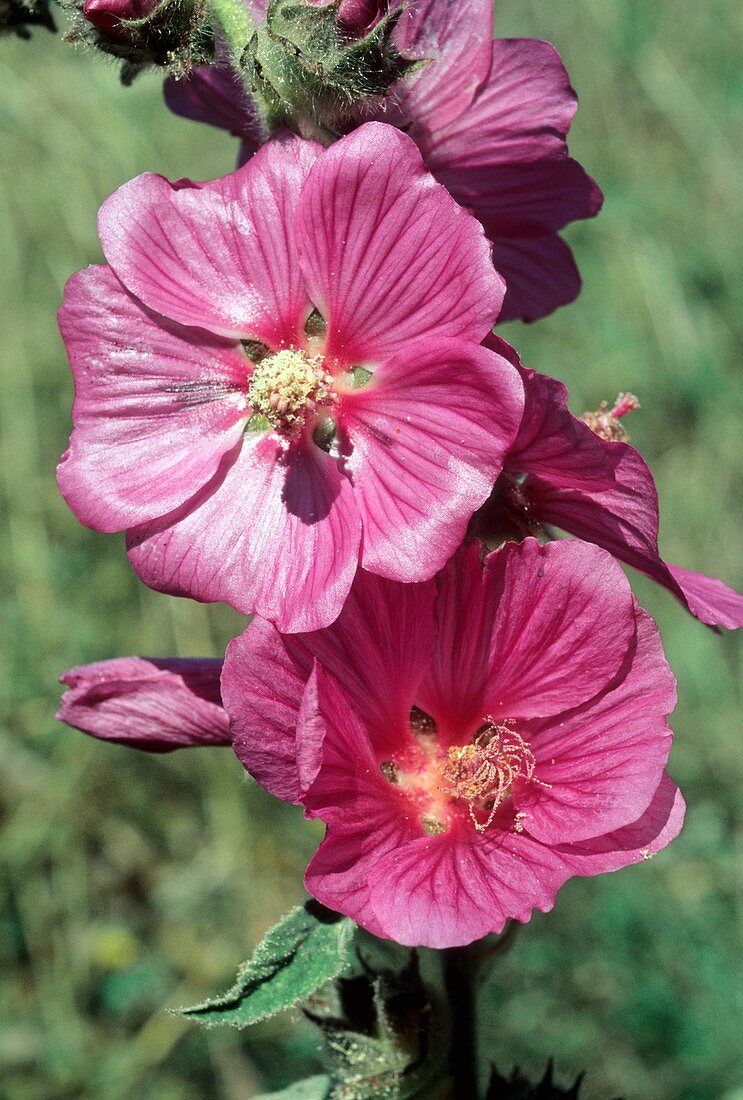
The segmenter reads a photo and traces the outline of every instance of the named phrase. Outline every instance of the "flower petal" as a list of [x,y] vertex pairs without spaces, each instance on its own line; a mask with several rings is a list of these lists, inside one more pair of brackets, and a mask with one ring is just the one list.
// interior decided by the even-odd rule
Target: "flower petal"
[[[308,867],[305,878],[306,888],[325,905],[349,916],[374,934],[384,934],[369,905],[368,874],[383,854],[421,834],[421,825],[406,809],[397,791],[383,777],[365,731],[338,684],[318,665],[317,670],[317,693],[314,697],[315,717],[323,726],[322,763],[304,800],[308,817],[320,817],[328,826],[327,835]],[[305,723],[297,728],[297,750],[300,757],[303,751],[302,738],[309,735],[311,742],[310,752],[314,753],[317,740],[317,726],[308,723],[309,707],[305,713]]]
[[456,557],[439,578],[438,637],[430,672],[422,687],[419,705],[436,719],[452,741],[470,738],[474,729],[488,716],[500,719],[554,715],[588,700],[606,687],[620,669],[636,637],[634,602],[626,578],[611,557],[584,543],[565,541],[542,545],[530,538],[519,544],[507,543],[480,563],[476,544]]
[[463,539],[471,515],[487,497],[502,467],[504,453],[515,436],[522,413],[522,388],[517,372],[509,362],[482,347],[463,347],[459,341],[442,339],[417,341],[378,368],[366,386],[343,395],[340,419],[354,447],[347,462],[364,528],[363,567],[401,582],[429,578],[446,563]]
[[294,215],[302,186],[320,148],[298,138],[280,135],[266,144],[244,167],[220,180],[198,185],[185,180],[172,184],[160,176],[147,173],[120,187],[104,204],[99,215],[99,232],[106,257],[121,281],[149,307],[178,322],[237,339],[252,337],[273,346],[302,343],[304,322],[310,310],[296,253]]
[[183,504],[213,476],[222,457],[238,443],[246,410],[248,364],[244,353],[226,342],[155,316],[124,289],[109,267],[89,267],[75,274],[67,284],[59,322],[75,378],[74,433],[56,474],[62,494],[81,522],[99,530],[117,531],[158,517]]
[[468,944],[490,933],[500,933],[509,918],[527,922],[535,908],[547,913],[552,908],[557,891],[571,873],[551,851],[526,835],[491,827],[485,834],[463,829],[438,836],[421,838],[393,849],[373,862],[366,872],[371,910],[380,930],[376,933],[407,946],[425,946],[437,949]]
[[163,84],[164,97],[167,105],[174,113],[185,118],[215,126],[229,131],[252,145],[253,153],[262,142],[262,126],[253,102],[236,72],[226,64],[221,66],[195,67],[183,78],[168,77]]
[[581,289],[581,280],[571,249],[556,233],[532,237],[516,237],[512,238],[497,236],[493,238],[493,263],[506,282],[506,295],[498,320],[499,324],[518,319],[529,322],[548,315],[558,308],[574,301]]
[[614,455],[615,486],[602,491],[579,491],[559,484],[544,476],[528,478],[529,507],[541,522],[552,524],[574,535],[603,547],[624,563],[644,573],[673,593],[689,611],[707,625],[735,628],[743,624],[743,598],[721,581],[665,564],[659,553],[658,545],[659,512],[657,494],[652,474],[639,452],[625,443],[603,443],[604,449]]
[[492,267],[489,247],[478,223],[461,209],[425,169],[416,145],[405,135],[384,124],[368,123],[334,144],[317,160],[303,191],[298,212],[301,261],[312,300],[328,322],[327,354],[347,365],[380,363],[417,337],[453,337],[479,342],[493,324],[503,299],[504,284]]
[[359,570],[339,617],[329,628],[306,634],[283,635],[258,618],[227,649],[223,679],[224,704],[231,716],[235,751],[246,768],[271,792],[289,801],[299,801],[295,728],[305,685],[315,658],[336,679],[362,722],[377,754],[391,753],[398,744],[434,647],[434,583],[399,585]]
[[57,719],[98,738],[153,752],[166,752],[183,747],[230,744],[227,715],[222,706],[219,686],[222,661],[206,659],[167,659],[124,657],[78,667],[63,673],[60,680],[71,689],[62,696]]
[[244,613],[256,612],[287,632],[315,629],[333,622],[340,611],[357,568],[360,539],[360,523],[350,483],[339,471],[335,460],[309,442],[297,442],[287,450],[270,435],[247,433],[240,453],[231,464],[224,460],[217,476],[180,511],[129,533],[129,558],[141,578],[154,589],[207,601],[225,600]]
[[640,818],[652,801],[666,765],[673,735],[666,720],[676,703],[675,680],[665,658],[658,630],[648,614],[637,608],[637,642],[617,677],[603,694],[572,711],[521,729],[537,760],[536,774],[542,785],[531,783],[513,795],[517,810],[524,815],[521,824],[533,838],[550,845],[576,842],[618,829]]
[[406,57],[427,61],[420,70],[399,82],[395,89],[395,98],[404,118],[413,122],[414,129],[423,133],[432,128],[442,126],[459,117],[468,108],[489,70],[493,24],[493,8],[491,0],[419,0],[403,11],[395,31],[395,44]]

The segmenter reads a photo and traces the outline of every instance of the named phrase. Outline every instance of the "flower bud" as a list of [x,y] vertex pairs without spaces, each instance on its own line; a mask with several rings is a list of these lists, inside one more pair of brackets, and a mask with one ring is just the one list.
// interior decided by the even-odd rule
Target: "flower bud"
[[404,9],[402,5],[385,0],[271,0],[265,19],[249,44],[243,60],[255,99],[269,129],[290,126],[305,136],[322,138],[324,133],[337,137],[351,121],[359,118],[368,102],[386,95],[390,87],[421,62],[403,58],[393,42],[393,31]]
[[176,78],[185,75],[193,66],[207,62],[213,56],[213,37],[206,18],[206,0],[84,0],[66,41],[85,43],[124,61],[121,75],[123,83],[129,83],[141,71],[149,66],[166,67]]
[[113,38],[125,41],[132,41],[132,31],[127,27],[126,22],[144,19],[157,7],[158,0],[85,0],[82,10],[84,18],[99,30]]

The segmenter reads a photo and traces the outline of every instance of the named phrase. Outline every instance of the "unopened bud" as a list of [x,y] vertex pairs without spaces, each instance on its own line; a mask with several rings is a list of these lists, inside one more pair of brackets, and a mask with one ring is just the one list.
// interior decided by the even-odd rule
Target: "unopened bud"
[[360,116],[368,102],[383,97],[396,82],[422,62],[403,58],[392,41],[392,34],[403,9],[402,4],[381,0],[270,0],[265,21],[246,48],[243,62],[255,97],[269,129],[290,126],[307,137],[337,136],[354,119]]
[[150,66],[166,67],[175,77],[185,76],[192,67],[209,61],[213,54],[213,36],[206,18],[206,0],[84,0],[72,29],[66,37],[66,41],[83,42],[124,61],[121,75],[124,83],[129,83],[141,71]]

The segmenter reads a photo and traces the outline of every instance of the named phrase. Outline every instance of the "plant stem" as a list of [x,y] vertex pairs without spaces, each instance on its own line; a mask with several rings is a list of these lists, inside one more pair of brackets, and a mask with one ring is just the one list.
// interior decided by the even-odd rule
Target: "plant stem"
[[443,972],[451,1023],[451,1043],[449,1059],[450,1068],[454,1081],[452,1100],[478,1100],[477,1046],[475,1008],[472,968],[472,953],[469,947],[456,947],[443,950]]
[[248,12],[243,0],[210,0],[210,10],[223,33],[234,59],[238,62],[255,29],[253,22]]

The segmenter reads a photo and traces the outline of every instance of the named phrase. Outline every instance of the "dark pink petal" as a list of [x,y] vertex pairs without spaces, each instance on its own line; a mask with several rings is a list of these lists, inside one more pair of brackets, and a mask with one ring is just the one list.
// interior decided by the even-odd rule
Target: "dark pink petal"
[[599,211],[603,198],[597,185],[568,154],[564,139],[578,103],[557,51],[549,44],[532,39],[498,40],[492,44],[492,62],[489,78],[466,113],[446,128],[439,126],[420,144],[427,164],[461,204],[472,207],[491,237],[544,234],[559,229],[573,219],[591,217]]
[[315,658],[336,678],[360,718],[377,753],[391,753],[397,748],[434,645],[434,583],[399,585],[359,570],[338,619],[327,629],[306,634],[282,635],[268,624],[256,618],[246,631],[228,647],[223,678],[225,705],[232,718],[235,750],[242,763],[268,790],[289,801],[299,801],[294,730],[304,688]]
[[439,124],[421,143],[427,161],[434,170],[450,168],[474,168],[528,162],[565,154],[565,139],[577,107],[577,98],[557,50],[547,42],[531,39],[498,39],[491,43],[487,78],[464,116],[447,126]]
[[320,147],[297,138],[280,135],[266,144],[243,168],[222,179],[199,185],[184,180],[172,185],[160,175],[144,174],[124,185],[105,202],[99,214],[99,231],[106,258],[127,288],[151,308],[176,321],[235,339],[251,337],[275,346],[302,343],[304,322],[310,310],[296,253],[294,217],[301,188]]
[[681,828],[685,805],[674,783],[664,776],[648,809],[635,822],[613,832],[581,843],[549,848],[524,833],[505,832],[492,826],[484,835],[461,832],[416,840],[401,847],[396,844],[380,859],[375,859],[366,875],[371,911],[376,924],[374,932],[403,944],[441,948],[469,943],[491,932],[500,932],[508,918],[527,923],[534,909],[550,911],[559,887],[573,875],[592,876],[646,860],[673,840]]
[[252,145],[253,153],[261,143],[263,136],[259,115],[239,76],[229,66],[194,67],[182,80],[169,77],[165,80],[163,88],[166,104],[174,113],[183,117],[222,128]]
[[666,661],[657,628],[648,614],[637,609],[637,642],[613,683],[602,695],[574,710],[520,729],[536,756],[538,784],[532,783],[514,795],[517,810],[523,813],[522,826],[533,838],[550,845],[576,842],[618,829],[640,818],[653,799],[667,761],[673,735],[666,721],[676,702],[675,680]]
[[286,644],[288,638],[282,635],[269,623],[256,616],[242,635],[230,642],[226,652],[222,681],[222,696],[231,721],[233,749],[244,766],[271,794],[290,802],[300,801],[300,786],[297,768],[295,732],[304,689],[312,667],[312,658],[304,652],[290,651]]
[[[605,489],[613,486],[615,480],[616,450],[593,433],[586,423],[573,415],[568,408],[568,390],[562,382],[525,367],[518,361],[517,366],[524,384],[525,408],[517,436],[507,455],[505,465],[511,472],[538,474],[555,485],[574,488]],[[487,341],[488,346],[504,355],[503,341],[493,335]]]
[[403,12],[395,32],[395,43],[406,57],[429,60],[419,71],[399,82],[395,89],[395,95],[404,118],[412,120],[422,132],[444,125],[460,116],[468,108],[489,70],[493,24],[493,0],[417,0]]
[[667,569],[683,594],[683,599],[691,613],[706,624],[732,629],[743,627],[743,596],[720,580],[697,572],[691,571],[667,563]]
[[300,757],[306,750],[302,740],[309,735],[311,756],[316,753],[318,720],[323,724],[322,763],[305,800],[307,817],[320,817],[328,826],[327,835],[308,867],[305,879],[306,888],[325,905],[350,917],[375,934],[386,934],[369,905],[368,876],[385,852],[393,851],[422,832],[421,825],[407,809],[395,788],[383,777],[364,730],[339,685],[319,666],[316,673],[318,689],[313,698],[315,722],[309,723],[310,707],[305,708],[304,721],[297,729],[297,752]]
[[516,370],[506,360],[481,347],[463,347],[457,340],[419,340],[380,366],[366,386],[343,395],[340,419],[354,447],[347,463],[364,527],[362,564],[368,569],[401,582],[429,578],[446,563],[463,539],[471,514],[485,501],[502,467],[504,454],[515,436],[523,409],[522,386]]
[[506,282],[506,296],[498,319],[499,323],[517,319],[529,322],[536,320],[573,301],[580,294],[581,279],[570,248],[556,233],[532,237],[494,237],[493,242],[493,263]]
[[491,327],[503,300],[504,286],[490,261],[490,248],[477,221],[463,211],[425,169],[419,152],[410,138],[391,127],[370,122],[331,146],[318,160],[303,191],[297,216],[301,260],[311,298],[328,322],[327,353],[345,364],[379,363],[422,335],[433,341],[447,336],[478,343]]
[[165,752],[184,747],[230,744],[227,715],[221,704],[219,681],[222,661],[206,659],[165,659],[125,657],[78,667],[63,673],[60,680],[71,689],[62,696],[57,719],[98,738],[153,752]]
[[557,890],[572,873],[550,850],[527,836],[492,826],[484,835],[465,828],[439,836],[419,838],[376,858],[366,874],[371,908],[380,934],[404,945],[440,948],[463,945],[502,930],[508,918],[527,922],[535,908],[545,912],[552,908]]
[[420,706],[445,727],[451,740],[470,739],[473,730],[488,715],[497,719],[550,716],[578,705],[604,689],[620,669],[635,638],[634,602],[626,578],[611,557],[586,544],[566,540],[542,546],[531,537],[520,544],[507,543],[480,563],[475,545],[454,559],[439,577],[438,640],[430,672],[421,690]]
[[590,492],[565,488],[544,476],[528,478],[528,496],[532,510],[541,522],[548,523],[605,548],[621,561],[646,574],[673,593],[691,613],[708,625],[734,628],[740,625],[743,599],[721,581],[667,565],[660,556],[658,549],[658,499],[652,475],[642,456],[631,446],[621,443],[603,443],[604,448],[614,456],[615,486],[604,491]]
[[126,291],[108,267],[89,267],[75,274],[67,284],[59,322],[75,378],[74,429],[69,448],[58,467],[58,482],[63,495],[81,522],[99,530],[116,531],[159,517],[185,502],[213,476],[223,455],[233,449],[242,436],[248,372],[247,357],[232,344],[155,316]]
[[343,604],[357,568],[360,538],[360,523],[350,483],[339,471],[336,461],[311,443],[299,442],[286,449],[270,435],[246,433],[241,451],[233,462],[224,461],[218,475],[191,501],[178,512],[130,532],[129,557],[142,580],[155,589],[210,602],[224,600],[243,613],[256,612],[287,633],[318,628],[335,620]]
[[684,800],[675,784],[668,776],[664,775],[649,807],[636,821],[611,833],[575,844],[558,846],[554,850],[556,856],[565,862],[571,874],[587,876],[617,870],[631,864],[645,862],[670,843],[679,833],[684,820],[685,808]]

